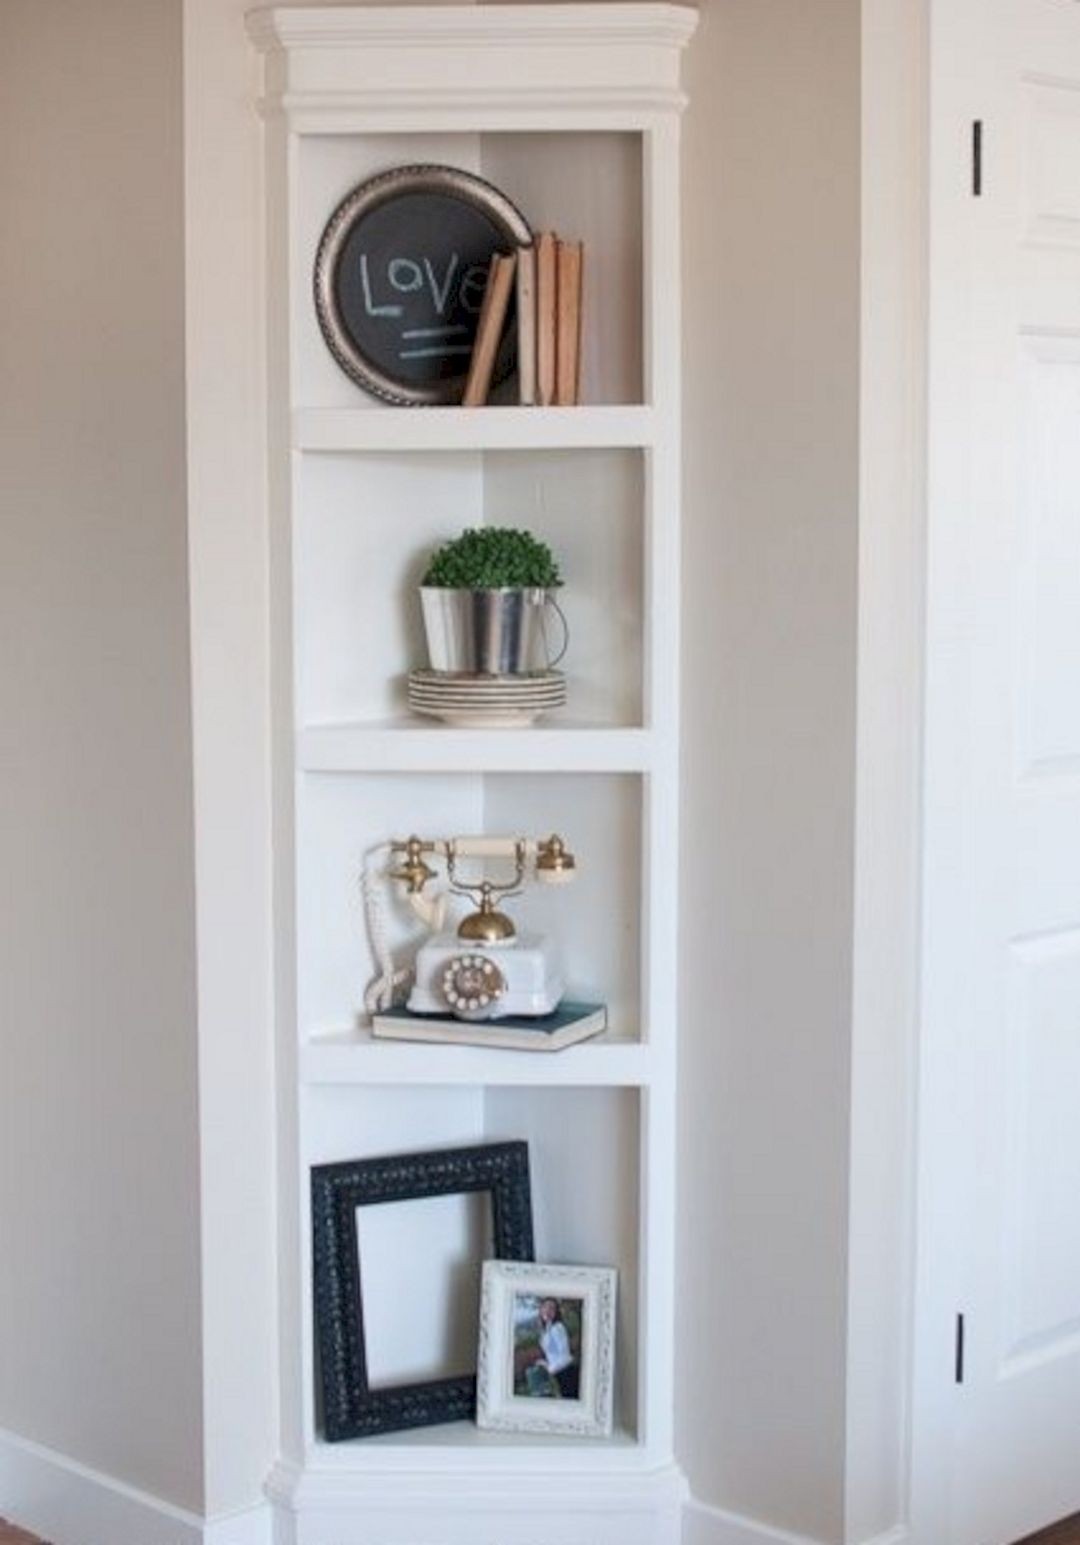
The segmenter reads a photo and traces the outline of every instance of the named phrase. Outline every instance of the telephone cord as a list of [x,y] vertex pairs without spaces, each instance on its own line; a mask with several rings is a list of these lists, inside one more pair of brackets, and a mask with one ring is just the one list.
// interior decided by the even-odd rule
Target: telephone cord
[[372,871],[372,864],[377,856],[389,852],[389,844],[382,844],[366,852],[364,858],[361,880],[370,945],[380,974],[365,988],[364,1007],[368,1016],[392,1008],[396,991],[410,979],[412,972],[410,968],[395,968],[393,956],[388,940],[377,878]]

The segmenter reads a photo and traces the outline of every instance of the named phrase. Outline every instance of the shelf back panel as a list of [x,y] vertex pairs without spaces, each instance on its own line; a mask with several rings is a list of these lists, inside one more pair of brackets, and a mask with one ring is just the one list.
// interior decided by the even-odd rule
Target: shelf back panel
[[[570,998],[608,1003],[610,1029],[617,1035],[636,1039],[641,1029],[642,779],[632,774],[537,774],[304,775],[298,809],[297,921],[299,1034],[303,1038],[365,1026],[364,989],[377,973],[364,914],[360,875],[368,850],[393,838],[483,834],[539,836],[559,831],[577,857],[579,869],[570,887],[531,884],[506,905],[520,930],[549,933],[560,947]],[[386,936],[398,964],[406,965],[425,934],[395,883],[380,879],[377,886]],[[468,908],[468,902],[452,899],[448,927]],[[385,853],[374,861],[377,874],[387,867]]]

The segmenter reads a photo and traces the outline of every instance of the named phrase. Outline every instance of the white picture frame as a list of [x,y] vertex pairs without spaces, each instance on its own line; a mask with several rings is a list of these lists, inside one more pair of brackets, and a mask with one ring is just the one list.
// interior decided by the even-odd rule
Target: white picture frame
[[612,1434],[617,1273],[615,1269],[488,1260],[483,1264],[478,1355],[477,1425],[482,1429],[601,1438]]

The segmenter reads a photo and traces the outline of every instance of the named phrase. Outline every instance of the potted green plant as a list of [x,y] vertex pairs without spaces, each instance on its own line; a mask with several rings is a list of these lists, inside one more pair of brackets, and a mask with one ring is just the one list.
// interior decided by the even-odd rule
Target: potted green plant
[[[431,667],[440,671],[503,675],[524,673],[553,666],[566,650],[565,623],[555,595],[562,582],[559,566],[549,546],[526,531],[498,526],[470,529],[435,550],[421,583],[421,599]],[[546,648],[546,609],[552,606],[564,627],[563,647],[553,659]]]

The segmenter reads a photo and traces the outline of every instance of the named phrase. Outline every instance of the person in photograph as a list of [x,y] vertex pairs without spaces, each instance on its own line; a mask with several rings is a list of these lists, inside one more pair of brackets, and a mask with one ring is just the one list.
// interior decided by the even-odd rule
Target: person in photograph
[[539,1302],[538,1313],[539,1328],[537,1335],[539,1350],[527,1373],[528,1392],[534,1395],[557,1395],[563,1398],[575,1400],[579,1398],[580,1370],[578,1362],[573,1353],[570,1336],[558,1301],[554,1298],[544,1298]]

